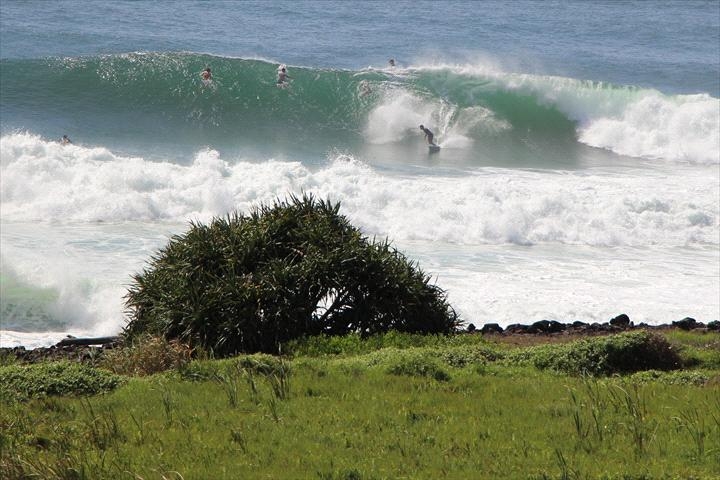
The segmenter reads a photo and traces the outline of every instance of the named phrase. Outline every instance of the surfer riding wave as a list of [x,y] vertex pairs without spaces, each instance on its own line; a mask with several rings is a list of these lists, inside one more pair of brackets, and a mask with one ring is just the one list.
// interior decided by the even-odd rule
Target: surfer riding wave
[[433,138],[434,140],[434,135],[432,131],[425,127],[421,124],[419,127],[424,133],[426,139],[428,143],[428,145],[433,146],[438,146],[434,143]]

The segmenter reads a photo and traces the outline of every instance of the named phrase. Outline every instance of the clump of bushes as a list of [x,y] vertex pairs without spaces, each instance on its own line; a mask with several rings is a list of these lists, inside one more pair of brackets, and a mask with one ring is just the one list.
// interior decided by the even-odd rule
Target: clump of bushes
[[43,363],[28,365],[13,365],[0,367],[0,398],[10,401],[15,401],[54,395],[61,396],[76,396],[93,395],[112,390],[120,384],[122,378],[109,372],[81,364],[62,361],[64,362]]
[[509,355],[511,361],[531,364],[541,369],[549,369],[571,374],[610,375],[631,373],[648,370],[656,370],[665,371],[680,368],[682,361],[677,350],[662,336],[643,331],[585,339],[562,345],[546,345],[528,348]]
[[451,377],[436,358],[429,356],[427,352],[402,352],[393,358],[389,360],[388,372],[395,375],[425,377],[432,378],[439,381],[448,381]]
[[291,369],[290,364],[282,357],[267,354],[257,353],[249,355],[240,355],[231,359],[209,360],[196,360],[191,362],[179,370],[180,377],[187,380],[202,381],[216,378],[220,376],[235,375],[245,373],[262,376],[278,376],[288,375]]
[[386,241],[368,240],[338,212],[340,205],[305,195],[254,209],[249,215],[232,214],[214,220],[208,225],[192,223],[189,232],[172,238],[167,246],[151,259],[148,267],[134,278],[126,298],[129,320],[124,332],[130,338],[146,334],[158,335],[210,351],[216,356],[226,356],[241,352],[277,352],[280,345],[293,339],[311,335],[344,335],[355,331],[363,337],[391,330],[418,333],[449,333],[455,331],[459,322],[442,289],[429,283],[430,278]]
[[279,376],[284,375],[291,370],[288,363],[281,357],[259,354],[258,354],[239,357],[237,361],[237,369],[241,371],[248,371],[256,374],[268,376],[273,375]]
[[296,356],[344,356],[365,354],[385,348],[392,348],[405,349],[419,347],[435,347],[440,349],[453,348],[461,346],[476,346],[480,348],[490,348],[488,342],[479,335],[469,335],[459,334],[453,335],[431,334],[416,334],[390,331],[369,336],[362,336],[356,333],[340,336],[321,335],[309,337],[303,337],[289,342],[283,346],[283,352]]
[[186,366],[192,359],[192,351],[188,345],[183,344],[176,340],[169,341],[162,337],[145,335],[136,337],[132,342],[122,347],[105,351],[103,366],[116,373],[133,376],[145,376],[169,370],[179,370]]
[[632,374],[629,378],[633,383],[661,383],[671,385],[682,385],[703,386],[709,383],[713,377],[712,371],[708,370],[691,370],[689,371],[681,370],[669,372],[662,372],[655,370],[648,370]]

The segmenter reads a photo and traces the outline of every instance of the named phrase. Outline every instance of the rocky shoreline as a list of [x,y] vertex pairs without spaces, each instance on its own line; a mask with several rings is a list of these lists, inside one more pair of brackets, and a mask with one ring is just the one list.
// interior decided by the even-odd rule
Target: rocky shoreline
[[[595,336],[637,330],[661,331],[675,329],[716,333],[720,335],[720,321],[715,320],[706,324],[689,317],[668,324],[652,325],[642,323],[635,325],[626,314],[622,314],[604,323],[587,323],[578,321],[571,323],[562,323],[557,321],[543,320],[528,324],[511,324],[504,328],[496,323],[487,323],[477,329],[474,324],[470,323],[463,332],[469,334],[483,334],[499,340],[522,342],[534,337],[539,343],[557,341],[566,341],[587,336]],[[101,359],[105,351],[122,346],[122,337],[78,338],[69,336],[53,346],[31,349],[20,346],[11,348],[0,348],[0,358],[11,358],[20,363],[36,363],[46,361],[65,360],[92,364]]]
[[86,338],[77,338],[69,336],[52,346],[28,349],[22,346],[9,348],[0,348],[0,359],[13,358],[20,363],[36,363],[46,361],[54,361],[65,360],[91,364],[96,362],[101,358],[105,351],[122,346],[122,338],[118,336],[112,337]]
[[636,329],[655,330],[664,330],[676,328],[683,330],[720,331],[720,321],[715,320],[706,324],[689,317],[668,324],[654,325],[643,323],[635,325],[626,314],[621,314],[605,323],[587,323],[579,321],[567,324],[556,321],[544,320],[538,321],[531,324],[511,324],[504,329],[495,323],[486,323],[479,330],[472,324],[468,324],[467,332],[478,332],[484,334],[514,335],[521,334],[549,335],[556,334],[583,334],[588,335],[610,333],[617,333],[623,331]]

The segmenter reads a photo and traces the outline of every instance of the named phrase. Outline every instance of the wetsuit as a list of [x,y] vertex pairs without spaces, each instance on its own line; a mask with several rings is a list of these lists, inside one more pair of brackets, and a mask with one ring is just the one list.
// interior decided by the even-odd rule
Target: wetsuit
[[426,137],[429,145],[434,145],[434,140],[433,142],[434,135],[428,128],[424,127],[422,129],[425,134]]

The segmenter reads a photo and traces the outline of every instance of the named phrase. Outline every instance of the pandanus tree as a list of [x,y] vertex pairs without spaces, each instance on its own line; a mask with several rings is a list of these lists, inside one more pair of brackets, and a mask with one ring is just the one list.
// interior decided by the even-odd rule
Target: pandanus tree
[[364,336],[391,330],[419,333],[452,333],[460,323],[443,290],[430,282],[431,278],[387,241],[369,240],[340,213],[340,205],[303,195],[257,207],[246,215],[234,213],[213,220],[207,225],[193,222],[186,233],[172,237],[167,245],[151,258],[143,272],[135,275],[126,296],[128,319],[124,334],[130,338],[143,334],[159,335],[209,349],[220,357],[242,352],[276,352],[281,343],[303,336],[320,334],[339,335],[356,332]]

